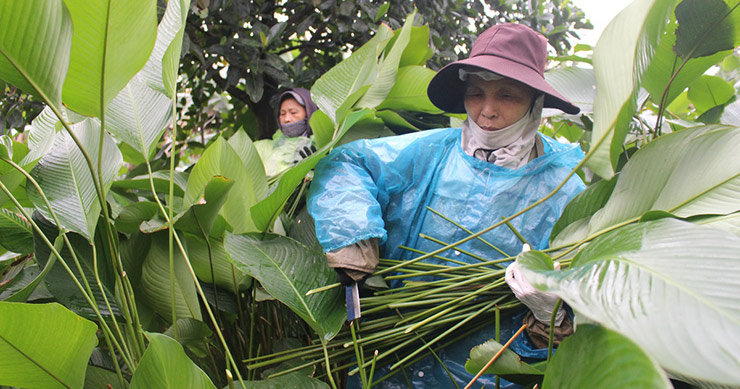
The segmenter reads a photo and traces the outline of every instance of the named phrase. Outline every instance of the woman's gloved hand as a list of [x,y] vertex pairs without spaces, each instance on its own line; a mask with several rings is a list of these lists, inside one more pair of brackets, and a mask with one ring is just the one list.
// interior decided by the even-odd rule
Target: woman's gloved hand
[[[535,289],[526,279],[518,267],[516,262],[512,262],[506,269],[505,276],[505,280],[516,297],[531,310],[536,320],[549,325],[553,309],[559,297],[553,293],[543,292]],[[566,311],[561,307],[556,314],[555,325],[560,326],[566,315]],[[555,262],[555,270],[560,270],[560,264]],[[525,244],[522,251],[529,251],[529,246]]]

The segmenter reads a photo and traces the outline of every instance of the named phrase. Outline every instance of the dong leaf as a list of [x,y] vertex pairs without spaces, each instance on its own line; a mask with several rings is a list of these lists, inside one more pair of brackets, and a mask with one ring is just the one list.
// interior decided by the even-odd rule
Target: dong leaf
[[182,46],[185,23],[190,5],[190,0],[175,0],[167,2],[167,7],[157,30],[156,40],[150,56],[139,75],[149,87],[171,98],[174,90]]
[[385,52],[379,65],[378,70],[377,77],[357,103],[357,107],[364,108],[371,108],[375,107],[384,101],[389,92],[394,85],[400,61],[405,49],[409,42],[414,19],[415,10],[407,18],[402,28],[396,32],[394,38],[390,44],[390,49]]
[[556,353],[548,364],[542,388],[584,388],[588,387],[657,388],[671,389],[673,387],[663,371],[641,348],[626,337],[606,328],[588,324],[579,325],[576,332],[559,345]]
[[17,214],[5,209],[0,209],[0,244],[9,251],[21,254],[25,254],[33,252],[33,238],[29,222]]
[[426,92],[429,83],[436,73],[430,69],[420,66],[406,66],[398,69],[396,80],[383,102],[376,109],[390,108],[398,111],[398,109],[431,113],[441,113],[442,111],[431,103]]
[[714,125],[694,128],[666,135],[647,145],[637,152],[625,166],[620,175],[609,200],[591,219],[589,229],[592,233],[628,220],[640,217],[645,212],[659,210],[672,213],[679,217],[686,217],[704,214],[728,214],[740,209],[740,162],[734,156],[740,144],[740,128]]
[[126,143],[139,153],[143,158],[148,160],[156,143],[161,137],[171,118],[172,103],[165,95],[150,88],[137,75],[129,82],[111,102],[108,108],[106,119],[107,129],[119,140]]
[[267,187],[265,181],[264,171],[249,170],[239,154],[222,138],[218,138],[205,151],[193,169],[189,177],[184,199],[184,207],[187,208],[197,203],[203,195],[205,188],[214,176],[222,176],[234,182],[233,187],[221,210],[221,214],[228,223],[232,226],[235,233],[256,231],[255,224],[250,213],[249,209],[266,195]]
[[[534,381],[541,378],[543,372],[529,364],[522,362],[515,352],[507,348],[492,365],[485,370],[484,374],[492,374],[501,375],[508,380],[512,381],[512,377],[505,376],[536,376],[531,378],[521,377],[514,378],[515,382],[521,382]],[[477,374],[504,346],[494,340],[490,340],[473,348],[470,352],[470,356],[465,365],[465,370],[472,374]]]
[[[141,270],[140,292],[142,296],[141,300],[153,309],[163,317],[171,321],[172,309],[172,295],[168,242],[166,232],[159,232],[151,241],[150,249],[145,258]],[[175,291],[174,295],[177,318],[185,318],[189,317],[201,320],[201,313],[195,285],[184,259],[179,250],[174,250],[174,283]]]
[[590,113],[594,111],[593,107],[596,94],[596,82],[595,75],[593,70],[573,66],[571,67],[553,69],[545,73],[546,80],[552,86],[572,103],[580,108],[582,113]]
[[59,387],[78,388],[83,385],[87,363],[97,342],[96,332],[97,328],[95,324],[76,315],[59,304],[33,304],[0,302],[0,352],[3,356],[0,360],[0,385],[35,388],[55,388]]
[[65,0],[74,24],[70,64],[63,90],[63,98],[66,105],[75,111],[90,116],[100,116],[114,97],[145,64],[155,43],[157,25],[156,0],[132,0],[124,2],[109,0],[91,2],[84,0]]
[[[83,155],[69,134],[65,132],[57,135],[52,150],[45,155],[31,172],[31,176],[36,180],[48,199],[63,229],[76,232],[91,241],[101,208],[90,169]],[[122,163],[122,155],[108,134],[103,132],[102,150],[100,150],[100,123],[94,119],[87,119],[71,127],[89,156],[96,173],[100,171],[102,175],[102,191],[107,192]],[[27,188],[29,198],[46,219],[54,220],[48,207],[34,187],[30,185]],[[99,170],[97,165],[99,152],[104,156],[101,160],[102,164]]]
[[723,105],[730,101],[735,95],[735,90],[732,84],[717,76],[702,75],[690,85],[688,92],[688,98],[694,105],[698,113],[702,113],[715,107]]
[[343,122],[345,113],[357,102],[367,88],[377,79],[377,58],[387,44],[392,35],[390,28],[382,24],[374,37],[348,57],[319,78],[311,88],[311,96],[319,108],[337,125]]
[[328,384],[315,378],[310,377],[301,372],[294,372],[270,379],[255,381],[244,381],[244,386],[237,382],[235,382],[235,388],[254,389],[277,389],[292,388],[315,389],[322,389],[329,388]]
[[0,79],[8,81],[26,92],[40,96],[43,101],[57,109],[61,109],[63,83],[67,73],[70,57],[72,38],[72,21],[69,11],[62,0],[31,0],[25,1],[3,0],[0,3]]
[[598,92],[594,104],[594,120],[593,133],[587,166],[598,175],[604,178],[612,177],[622,148],[629,122],[636,110],[636,103],[639,90],[639,83],[652,59],[658,42],[674,4],[675,0],[647,0],[633,2],[615,17],[604,30],[594,50],[593,62]]
[[130,389],[143,388],[216,388],[208,376],[186,355],[182,346],[175,340],[165,335],[157,333],[147,333],[149,344],[131,380]]
[[246,290],[251,285],[252,279],[241,271],[237,270],[229,259],[229,256],[225,250],[224,246],[224,242],[214,239],[209,239],[208,245],[202,238],[197,238],[191,235],[187,235],[187,243],[188,253],[194,272],[200,281],[212,284],[235,293]]
[[306,296],[307,291],[336,282],[336,273],[327,266],[324,254],[309,249],[293,239],[278,235],[264,235],[264,239],[260,240],[263,235],[235,235],[227,232],[224,242],[225,248],[237,268],[257,279],[270,294],[288,306],[317,332],[324,342],[332,339],[339,331],[346,318],[346,313],[343,303],[342,292],[336,288],[331,290]]
[[[550,240],[553,246],[557,247],[565,243],[574,243],[572,242],[567,242],[561,239],[557,239],[559,234],[567,228],[572,230],[578,228],[588,228],[588,223],[592,215],[603,207],[608,200],[617,182],[616,177],[609,180],[601,180],[591,185],[571,200],[565,208],[559,219],[552,228]],[[571,237],[574,236],[578,237],[582,235],[571,232],[567,232],[562,235]]]
[[558,271],[541,271],[542,257],[532,253],[524,253],[517,259],[527,280],[540,290],[556,293],[578,313],[599,324],[622,334],[637,344],[671,374],[678,374],[698,384],[733,385],[740,381],[740,295],[736,292],[740,286],[740,237],[728,232],[673,219],[667,218],[623,227],[595,239],[576,256],[569,269]]

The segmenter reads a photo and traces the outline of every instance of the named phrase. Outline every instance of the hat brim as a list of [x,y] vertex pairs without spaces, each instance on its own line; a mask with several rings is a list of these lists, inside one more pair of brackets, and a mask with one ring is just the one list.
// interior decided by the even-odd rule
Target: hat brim
[[544,80],[538,72],[524,65],[501,57],[486,55],[481,55],[474,57],[454,62],[442,68],[431,80],[427,90],[428,96],[433,104],[444,111],[452,113],[465,113],[464,101],[465,89],[465,82],[459,78],[459,69],[468,66],[472,66],[493,72],[502,76],[519,81],[545,94],[544,107],[549,108],[555,108],[569,114],[577,114],[581,109],[571,103]]

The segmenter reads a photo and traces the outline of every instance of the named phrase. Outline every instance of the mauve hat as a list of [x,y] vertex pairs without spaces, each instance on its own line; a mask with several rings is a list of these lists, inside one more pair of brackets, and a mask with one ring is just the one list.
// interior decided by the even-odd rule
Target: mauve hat
[[509,23],[492,26],[484,31],[476,40],[468,58],[451,63],[442,68],[433,78],[428,86],[427,93],[432,103],[439,108],[449,113],[465,113],[464,103],[465,81],[460,80],[459,69],[468,66],[480,68],[521,82],[545,94],[544,107],[556,108],[570,114],[576,114],[581,110],[571,103],[546,82],[544,75],[547,58],[547,41],[545,37],[525,25]]

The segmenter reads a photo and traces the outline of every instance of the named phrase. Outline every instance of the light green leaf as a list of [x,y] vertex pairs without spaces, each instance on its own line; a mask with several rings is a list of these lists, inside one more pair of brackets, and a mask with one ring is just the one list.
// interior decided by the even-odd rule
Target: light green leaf
[[[484,374],[495,374],[504,376],[507,380],[519,383],[530,381],[534,381],[542,378],[543,372],[536,368],[526,363],[522,362],[515,352],[507,348],[499,357],[496,361],[485,370]],[[491,359],[495,355],[500,351],[503,345],[493,340],[490,340],[471,349],[469,358],[465,364],[465,368],[468,373],[477,374]],[[536,376],[529,378],[520,376]],[[506,377],[512,375],[521,377]]]
[[[78,233],[92,242],[93,233],[101,210],[90,170],[81,152],[68,133],[64,132],[57,135],[53,148],[38,163],[31,173],[49,200],[53,209],[61,224],[61,228]],[[71,128],[89,155],[97,175],[98,150],[99,152],[100,123],[94,119],[87,119]],[[102,152],[103,156],[101,169],[103,190],[105,194],[122,164],[122,157],[113,140],[105,133]],[[27,189],[29,197],[40,212],[49,220],[53,220],[46,205],[33,186],[29,185]]]
[[523,274],[537,289],[556,293],[580,315],[624,335],[637,344],[671,374],[678,374],[697,383],[724,385],[734,385],[740,382],[740,296],[736,291],[740,289],[740,237],[729,232],[668,218],[619,228],[594,240],[577,255],[569,269],[558,271],[537,271],[528,266],[528,261],[521,261]]
[[[412,26],[409,41],[404,51],[399,63],[399,67],[412,66],[424,66],[427,60],[431,58],[435,51],[430,46],[430,28],[427,24],[422,26]],[[412,15],[407,17],[413,20]]]
[[96,332],[97,328],[95,324],[76,315],[59,304],[33,304],[0,302],[0,355],[0,385],[34,388],[82,387],[84,380],[87,362],[97,342]]
[[548,83],[552,86],[572,103],[579,107],[582,113],[589,113],[593,112],[593,106],[596,95],[596,80],[594,70],[572,66],[563,68],[556,68],[545,73],[545,77]]
[[692,128],[666,135],[640,149],[623,168],[608,202],[591,218],[589,232],[593,233],[629,220],[638,218],[648,211],[660,210],[672,213],[681,218],[704,214],[728,214],[740,209],[740,162],[735,156],[740,143],[740,128],[717,125]]
[[106,113],[106,125],[108,130],[119,140],[126,143],[139,153],[143,158],[148,160],[154,147],[161,137],[171,118],[172,103],[165,95],[150,88],[137,75],[129,82],[111,102]]
[[165,335],[156,333],[147,333],[149,344],[131,380],[130,389],[143,388],[216,388],[208,377],[186,354],[181,345],[175,340]]
[[174,0],[167,2],[167,7],[157,30],[157,37],[150,57],[139,74],[149,87],[171,98],[175,85],[182,45],[185,23],[190,5],[190,0]]
[[712,108],[726,104],[731,98],[735,96],[735,90],[732,84],[717,76],[702,75],[689,86],[688,97],[694,105],[699,113],[704,112]]
[[62,0],[30,0],[24,1],[0,0],[0,78],[13,84],[26,92],[41,96],[44,101],[60,110],[62,99],[62,88],[69,64],[72,38],[72,22],[69,12]]
[[[220,176],[217,176],[212,178],[204,190],[204,203],[193,205],[184,215],[178,215],[175,227],[179,230],[190,232],[198,236],[210,234],[213,226],[226,199],[230,190],[233,186],[234,182]],[[214,237],[221,237],[221,235],[214,235]]]
[[85,0],[66,0],[74,27],[71,56],[69,67],[63,90],[64,103],[73,110],[89,116],[99,116],[118,93],[145,64],[155,43],[157,25],[156,0],[130,0],[125,2],[110,0],[92,2]]
[[128,205],[123,208],[115,221],[115,226],[120,232],[131,233],[138,231],[140,226],[142,223],[151,219],[161,211],[155,202],[143,201],[139,201]]
[[406,19],[403,27],[397,31],[391,44],[390,51],[386,50],[377,70],[377,78],[371,83],[370,87],[360,99],[356,106],[362,108],[373,108],[383,102],[396,81],[396,77],[401,57],[409,42],[414,18],[416,12],[414,10]]
[[368,117],[372,117],[372,111],[366,110],[360,110],[347,115],[346,119],[341,125],[339,130],[335,135],[332,141],[325,145],[282,175],[277,187],[271,194],[251,208],[251,215],[258,230],[264,231],[270,226],[282,209],[289,197],[300,182],[304,179],[306,175],[319,161],[344,135],[354,124]]
[[319,108],[337,125],[344,120],[343,114],[362,96],[358,92],[367,87],[377,79],[377,59],[380,52],[385,48],[393,33],[387,25],[381,25],[374,37],[344,60],[323,75],[316,81],[311,89],[312,98]]
[[265,170],[260,157],[252,141],[245,131],[238,131],[228,139],[228,143],[239,156],[243,163],[245,168],[249,171],[252,178],[255,192],[259,200],[268,194],[268,187],[266,175],[264,174]]
[[324,342],[331,340],[340,330],[346,318],[346,312],[343,302],[342,292],[337,288],[327,291],[306,296],[309,290],[336,282],[336,273],[326,265],[326,259],[323,253],[312,251],[298,242],[283,236],[267,234],[262,241],[258,239],[263,235],[235,235],[227,232],[224,243],[226,250],[237,268],[257,279],[270,294],[288,306],[317,332]]
[[[33,121],[28,132],[27,144],[29,149],[29,152],[20,164],[24,167],[35,162],[48,152],[53,146],[56,134],[62,128],[62,124],[51,108],[47,106]],[[67,109],[62,109],[63,114]]]
[[591,325],[579,325],[577,331],[566,339],[559,347],[548,365],[542,387],[547,388],[570,388],[577,389],[591,387],[634,388],[673,388],[663,370],[639,346],[620,334],[602,327]]
[[429,99],[426,92],[430,81],[436,73],[430,69],[420,66],[406,66],[398,69],[396,80],[383,102],[377,106],[377,110],[388,108],[395,110],[403,110],[416,111],[436,114],[443,113],[440,109],[433,105]]
[[266,186],[262,180],[264,176],[264,172],[249,171],[240,157],[229,144],[223,138],[219,137],[205,151],[191,172],[184,198],[184,209],[197,203],[202,198],[205,188],[214,176],[222,176],[235,182],[231,191],[232,195],[228,196],[221,210],[221,214],[228,223],[232,226],[235,233],[249,232],[258,230],[249,212],[250,207],[258,202],[265,194]]
[[612,178],[630,120],[636,109],[636,100],[639,89],[639,82],[651,61],[656,47],[674,4],[676,0],[646,0],[633,2],[612,20],[602,34],[594,50],[593,61],[598,91],[594,105],[594,123],[590,157],[586,164],[595,173],[604,178]]
[[[171,321],[172,309],[172,300],[170,274],[168,242],[166,232],[156,234],[151,241],[150,249],[142,265],[140,286],[141,300],[151,307],[164,318]],[[177,318],[191,317],[200,320],[202,319],[194,282],[183,257],[179,250],[174,249],[175,303]]]

